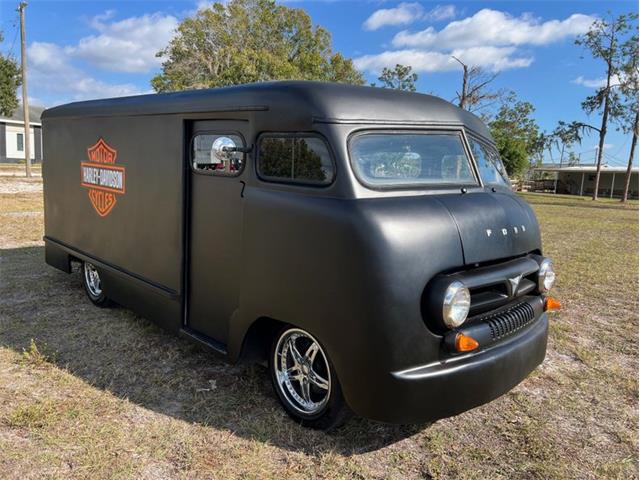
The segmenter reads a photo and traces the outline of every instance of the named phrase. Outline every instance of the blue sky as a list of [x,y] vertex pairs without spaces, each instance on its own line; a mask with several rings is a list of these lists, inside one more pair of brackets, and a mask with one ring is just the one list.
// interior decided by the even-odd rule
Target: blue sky
[[[381,68],[401,63],[412,65],[419,75],[418,90],[452,100],[461,80],[460,69],[449,59],[453,53],[466,61],[500,73],[493,86],[516,91],[519,98],[532,102],[536,108],[535,117],[543,129],[552,131],[558,120],[579,120],[596,124],[598,118],[586,118],[579,105],[603,77],[604,67],[573,43],[577,33],[584,32],[594,17],[638,11],[638,3],[633,1],[600,1],[416,2],[409,0],[403,2],[381,1],[297,1],[284,3],[308,11],[315,23],[323,26],[332,33],[335,49],[354,59],[370,81],[375,81]],[[150,92],[149,80],[159,69],[159,60],[153,55],[168,42],[178,22],[209,3],[202,1],[65,1],[31,0],[27,8],[28,54],[30,73],[30,96],[34,103],[50,106],[70,101]],[[17,0],[0,0],[0,28],[6,37],[0,49],[5,53],[19,54],[19,37],[17,33]],[[613,165],[625,165],[631,138],[612,129],[607,138],[606,160]],[[593,159],[596,136],[586,139],[576,150],[585,162]]]

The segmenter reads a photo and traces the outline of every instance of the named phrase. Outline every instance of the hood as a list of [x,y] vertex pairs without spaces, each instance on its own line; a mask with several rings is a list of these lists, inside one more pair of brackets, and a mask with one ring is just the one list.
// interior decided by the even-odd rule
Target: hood
[[529,205],[514,194],[508,193],[479,192],[460,195],[443,195],[436,198],[448,210],[457,227],[463,250],[464,263],[468,265],[521,255],[536,250],[541,250],[540,232],[537,220]]

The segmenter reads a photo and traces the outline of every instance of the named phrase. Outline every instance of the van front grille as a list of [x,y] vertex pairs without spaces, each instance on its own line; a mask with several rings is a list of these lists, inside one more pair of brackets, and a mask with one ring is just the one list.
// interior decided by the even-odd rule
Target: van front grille
[[488,324],[491,334],[493,340],[497,340],[509,335],[519,330],[529,324],[535,317],[535,312],[533,307],[527,302],[522,302],[506,310],[492,314],[479,320]]

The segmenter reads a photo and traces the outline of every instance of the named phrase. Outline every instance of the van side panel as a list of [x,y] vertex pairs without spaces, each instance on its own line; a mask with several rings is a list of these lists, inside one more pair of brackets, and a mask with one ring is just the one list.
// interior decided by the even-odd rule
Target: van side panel
[[354,201],[278,191],[268,188],[246,187],[245,192],[244,237],[242,258],[245,273],[241,298],[241,316],[230,324],[229,357],[233,360],[238,356],[243,336],[251,321],[265,317],[291,324],[308,331],[321,341],[336,369],[347,403],[356,413],[374,418],[381,418],[371,399],[386,399],[394,394],[389,388],[390,372],[439,358],[441,339],[429,331],[422,318],[420,298],[427,282],[435,274],[462,264],[462,252],[458,232],[446,209],[431,197],[379,199]]
[[[57,118],[49,116],[43,120],[45,161],[43,165],[44,189],[46,257],[49,264],[62,269],[67,263],[64,252],[76,252],[75,257],[93,260],[98,265],[109,266],[104,290],[115,300],[143,314],[150,303],[147,293],[164,298],[173,306],[160,322],[171,328],[178,328],[181,323],[183,246],[184,173],[183,158],[183,122],[178,116],[112,117]],[[113,153],[103,164],[124,174],[122,185],[114,190],[115,204],[107,211],[94,207],[90,193],[93,189],[86,184],[86,176],[82,176],[81,163],[95,164],[101,161],[87,150],[97,145],[100,138]],[[129,279],[132,283],[130,289],[125,288]]]

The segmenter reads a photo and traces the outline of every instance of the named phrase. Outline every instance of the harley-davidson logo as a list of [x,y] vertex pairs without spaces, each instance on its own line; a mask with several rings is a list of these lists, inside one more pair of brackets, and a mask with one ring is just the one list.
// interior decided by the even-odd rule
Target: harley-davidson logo
[[81,162],[81,186],[88,188],[88,195],[92,205],[98,214],[103,217],[109,214],[117,202],[117,194],[125,194],[125,167],[115,165],[117,155],[117,151],[108,145],[101,137],[96,144],[88,148],[87,151],[89,162]]

